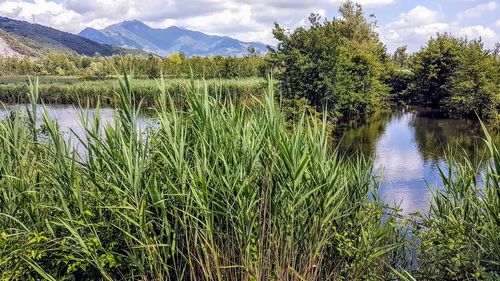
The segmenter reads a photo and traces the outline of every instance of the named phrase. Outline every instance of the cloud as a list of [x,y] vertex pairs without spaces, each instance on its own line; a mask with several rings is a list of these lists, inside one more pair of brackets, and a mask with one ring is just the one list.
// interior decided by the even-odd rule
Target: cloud
[[[76,33],[88,26],[96,28],[103,28],[111,24],[125,20],[137,19],[155,27],[166,27],[172,25],[176,25],[213,34],[234,36],[239,39],[248,40],[258,40],[268,43],[273,40],[271,32],[274,20],[286,26],[294,27],[304,18],[314,11],[334,11],[344,0],[212,0],[190,0],[188,4],[182,0],[66,0],[0,0],[0,15],[23,20],[32,21],[34,14],[36,22],[66,31]],[[377,7],[392,4],[399,0],[357,0],[362,6]]]
[[442,17],[441,13],[437,11],[429,9],[423,6],[419,5],[405,13],[400,14],[398,18],[395,22],[389,24],[389,27],[396,28],[403,28],[407,27],[420,26],[424,25],[431,24],[438,22]]
[[386,44],[389,51],[395,50],[398,46],[407,45],[410,51],[417,51],[430,37],[434,36],[438,33],[448,32],[456,36],[465,37],[472,39],[481,37],[487,46],[492,46],[499,38],[495,30],[482,25],[474,25],[468,26],[461,25],[459,21],[449,22],[445,21],[444,15],[440,12],[420,5],[404,13],[401,13],[395,20],[381,27],[381,38]]
[[457,14],[457,18],[460,20],[480,17],[487,13],[494,11],[497,7],[498,6],[496,2],[497,1],[491,1],[491,2],[480,4],[472,8],[466,10]]

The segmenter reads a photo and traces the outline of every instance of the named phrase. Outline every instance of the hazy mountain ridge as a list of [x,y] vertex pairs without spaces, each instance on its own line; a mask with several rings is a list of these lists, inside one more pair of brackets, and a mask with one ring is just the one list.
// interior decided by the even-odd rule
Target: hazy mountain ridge
[[137,49],[163,56],[167,56],[177,52],[181,52],[189,56],[197,55],[200,56],[221,55],[226,56],[241,56],[247,54],[250,46],[254,48],[259,52],[263,53],[267,52],[267,45],[257,42],[245,42],[226,36],[209,35],[198,31],[194,31],[174,26],[163,29],[158,29],[152,28],[137,20],[127,21],[111,25],[103,29],[99,30],[92,28],[86,28],[78,34],[81,36],[100,43],[129,48]]
[[[114,46],[102,44],[77,35],[65,32],[49,27],[24,21],[19,21],[4,17],[0,17],[0,36],[4,44],[3,48],[13,50],[17,55],[32,57],[38,57],[50,52],[61,52],[76,53],[82,55],[93,56],[97,55],[108,56],[124,53],[125,49]],[[13,52],[6,53],[1,56],[7,56]]]

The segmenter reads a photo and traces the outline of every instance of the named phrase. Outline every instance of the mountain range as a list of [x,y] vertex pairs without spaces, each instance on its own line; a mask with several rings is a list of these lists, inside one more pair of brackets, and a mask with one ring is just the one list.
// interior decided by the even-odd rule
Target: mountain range
[[50,52],[55,52],[76,53],[82,55],[93,56],[97,55],[108,56],[117,54],[128,53],[130,50],[114,46],[99,43],[74,34],[65,32],[49,27],[24,21],[20,21],[4,17],[0,17],[0,56],[35,57],[40,57]]
[[135,49],[156,54],[162,56],[167,56],[177,52],[181,52],[188,56],[208,56],[212,55],[233,56],[240,56],[248,54],[248,48],[252,47],[258,52],[263,53],[267,52],[267,45],[257,42],[245,42],[226,36],[209,35],[204,33],[174,26],[163,29],[152,28],[140,21],[136,20],[126,21],[111,25],[103,29],[86,28],[77,35],[81,36],[99,43],[122,47]]
[[242,56],[248,54],[250,47],[259,53],[267,53],[267,45],[257,42],[245,42],[226,36],[209,35],[204,33],[174,26],[163,29],[152,28],[138,20],[126,21],[111,25],[101,30],[86,28],[77,35],[38,24],[16,20],[0,16],[0,57],[41,57],[50,52],[74,53],[89,56],[108,56],[131,53],[151,53],[161,56],[166,56],[179,52],[189,56],[209,56],[213,55],[232,56]]

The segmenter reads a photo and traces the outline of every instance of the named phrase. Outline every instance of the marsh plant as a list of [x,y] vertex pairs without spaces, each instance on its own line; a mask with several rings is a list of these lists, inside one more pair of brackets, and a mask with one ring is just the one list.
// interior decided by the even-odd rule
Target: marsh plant
[[[305,114],[290,126],[275,102],[272,80],[264,98],[256,99],[251,106],[227,101],[230,96],[210,93],[207,83],[191,80],[181,97],[185,102],[175,102],[164,80],[158,80],[154,109],[155,126],[141,127],[136,120],[143,109],[129,76],[124,76],[114,97],[118,102],[114,120],[106,124],[99,116],[99,103],[95,115],[87,115],[83,109],[80,120],[86,134],[65,139],[40,102],[37,81],[32,84],[26,112],[14,112],[0,122],[0,276],[2,280],[353,280],[413,279],[408,272],[422,279],[496,278],[499,267],[499,222],[500,206],[498,182],[499,152],[491,140],[487,139],[493,158],[483,187],[471,176],[478,174],[466,165],[443,173],[447,188],[436,193],[429,217],[413,229],[404,219],[382,205],[376,197],[379,179],[374,174],[371,161],[361,156],[348,156],[330,146],[325,112],[323,122],[308,121]],[[417,250],[419,267],[413,264],[411,241],[416,236],[422,244]],[[72,141],[82,142],[84,154],[75,150]]]
[[[14,113],[0,122],[0,269],[2,280],[48,279],[53,280],[92,279],[189,280],[293,280],[358,279],[387,277],[400,258],[397,250],[402,246],[396,224],[383,219],[383,210],[376,197],[368,198],[378,187],[369,159],[343,157],[329,147],[325,127],[299,120],[292,131],[288,130],[280,111],[275,105],[272,85],[265,97],[250,108],[225,101],[224,97],[209,95],[207,83],[191,82],[183,97],[187,101],[180,107],[168,96],[164,80],[158,80],[158,97],[155,101],[154,116],[158,124],[154,129],[138,127],[136,120],[142,108],[135,95],[130,77],[124,76],[115,97],[119,102],[114,122],[103,123],[98,113],[92,116],[81,113],[81,123],[87,133],[79,137],[86,152],[79,156],[70,141],[61,136],[58,126],[41,107],[27,107],[28,114]],[[32,87],[30,101],[34,106],[38,102],[36,82]],[[38,127],[32,116],[41,115],[42,124]]]

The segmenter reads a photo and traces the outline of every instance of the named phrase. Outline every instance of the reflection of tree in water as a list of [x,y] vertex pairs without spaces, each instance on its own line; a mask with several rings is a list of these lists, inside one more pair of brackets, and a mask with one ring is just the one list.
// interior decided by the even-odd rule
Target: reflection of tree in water
[[396,114],[389,111],[378,111],[357,122],[352,122],[336,129],[334,132],[335,145],[338,145],[339,151],[342,154],[351,155],[360,152],[364,155],[373,157],[378,139],[385,131],[388,121]]
[[415,140],[421,154],[425,160],[437,161],[442,160],[447,152],[452,151],[455,156],[467,156],[473,163],[478,164],[481,159],[485,156],[485,144],[483,140],[484,135],[479,122],[475,120],[453,119],[449,119],[439,112],[417,110],[415,116],[409,124],[415,129]]

